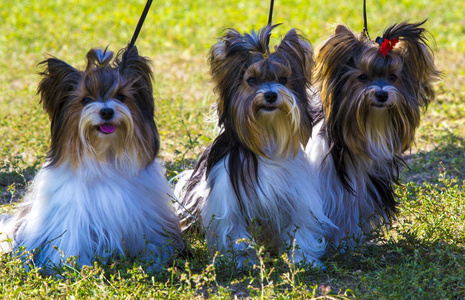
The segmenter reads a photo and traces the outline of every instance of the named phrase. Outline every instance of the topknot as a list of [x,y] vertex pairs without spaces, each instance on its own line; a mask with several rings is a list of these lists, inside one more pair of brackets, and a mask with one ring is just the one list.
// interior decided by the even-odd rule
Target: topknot
[[86,71],[88,71],[94,68],[100,68],[104,67],[109,66],[110,63],[113,57],[113,52],[108,50],[107,51],[108,47],[104,49],[98,48],[91,49],[87,54],[88,63],[87,64]]

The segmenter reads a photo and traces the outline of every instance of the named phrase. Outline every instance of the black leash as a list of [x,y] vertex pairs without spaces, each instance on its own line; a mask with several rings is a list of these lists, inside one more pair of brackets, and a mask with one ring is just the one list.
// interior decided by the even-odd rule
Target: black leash
[[364,24],[363,31],[365,35],[366,35],[369,40],[371,40],[371,39],[368,32],[367,18],[366,13],[366,0],[364,0],[363,3],[363,12]]
[[[272,26],[272,19],[274,3],[274,0],[271,0],[270,4],[270,8],[268,22],[268,26]],[[266,43],[266,49],[265,58],[267,58],[271,55],[269,49],[269,44],[271,35],[271,31],[267,38]]]
[[128,45],[128,50],[129,50],[134,46],[136,41],[144,22],[149,10],[152,3],[152,0],[148,0],[143,11],[136,28],[131,40],[129,44]]
[[274,6],[274,0],[271,0],[270,7],[269,17],[268,21],[268,25],[271,25],[272,23],[273,8]]

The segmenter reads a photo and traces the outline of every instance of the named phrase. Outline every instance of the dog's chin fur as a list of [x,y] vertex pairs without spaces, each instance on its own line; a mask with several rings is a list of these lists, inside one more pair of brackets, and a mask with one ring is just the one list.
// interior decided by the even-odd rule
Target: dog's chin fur
[[[317,59],[315,93],[313,97],[316,125],[306,149],[312,167],[317,174],[321,194],[324,200],[325,212],[338,229],[330,233],[330,240],[337,246],[342,238],[348,236],[348,244],[353,245],[358,241],[363,240],[364,235],[382,224],[388,224],[395,216],[397,204],[393,186],[399,182],[399,170],[404,164],[401,158],[403,152],[410,148],[414,140],[415,132],[420,123],[421,111],[435,98],[432,83],[439,79],[441,73],[435,68],[432,50],[427,46],[423,28],[419,27],[425,22],[413,24],[403,22],[390,27],[385,31],[383,38],[392,39],[400,37],[399,43],[384,56],[379,50],[379,45],[369,40],[362,34],[358,37],[343,25],[338,25],[334,35],[317,48]],[[387,98],[380,101],[375,94],[380,91],[384,92]]]
[[[77,132],[78,138],[78,142],[74,145],[77,149],[69,152],[77,155],[70,158],[74,168],[79,168],[87,170],[88,176],[99,177],[110,164],[113,170],[125,174],[137,175],[141,169],[151,162],[150,146],[140,130],[136,127],[138,124],[134,122],[130,109],[125,105],[116,101],[108,101],[104,103],[96,102],[85,106],[81,114]],[[116,114],[111,123],[115,126],[115,131],[110,134],[105,134],[98,130],[98,126],[102,121],[99,116],[99,112],[103,107],[112,108]]]
[[[112,53],[93,48],[87,55],[89,61],[86,71],[79,71],[57,59],[51,58],[44,62],[47,66],[38,90],[45,110],[51,119],[51,147],[44,165],[37,175],[14,216],[4,218],[0,227],[2,238],[12,239],[1,244],[3,251],[15,250],[22,246],[33,253],[33,263],[45,273],[53,273],[54,267],[61,267],[68,257],[75,256],[79,265],[91,265],[96,256],[104,259],[115,253],[132,256],[141,255],[156,270],[172,256],[175,249],[183,246],[178,220],[171,206],[171,195],[170,186],[164,178],[164,169],[156,159],[159,145],[158,133],[153,118],[152,76],[149,61],[138,55],[136,47],[125,51],[111,64]],[[103,114],[111,109],[111,116]]]
[[[217,45],[213,46],[210,55],[211,70],[219,97],[217,104],[221,133],[203,154],[194,170],[182,173],[175,190],[181,202],[178,212],[184,219],[184,226],[188,227],[192,221],[189,217],[199,218],[207,235],[207,242],[210,249],[226,255],[239,255],[236,262],[240,266],[247,260],[254,263],[256,256],[244,242],[236,243],[239,239],[249,239],[265,246],[276,253],[283,251],[295,241],[298,246],[294,255],[289,253],[296,263],[305,259],[316,266],[321,264],[318,259],[324,253],[326,245],[324,234],[326,226],[331,226],[331,222],[325,217],[319,196],[313,185],[308,183],[308,179],[313,177],[302,147],[310,136],[311,122],[308,96],[306,92],[310,75],[308,71],[312,63],[312,52],[310,44],[291,30],[272,54],[265,60],[263,54],[266,50],[265,42],[273,27],[269,26],[256,33],[242,35],[231,29]],[[268,101],[270,93],[276,95],[276,101]]]
[[275,158],[279,159],[286,158],[290,155],[295,156],[301,147],[301,131],[299,127],[301,116],[295,95],[282,85],[278,84],[263,84],[269,88],[276,91],[279,99],[273,104],[274,110],[265,110],[266,102],[263,96],[265,92],[261,89],[258,90],[251,101],[244,101],[248,96],[241,93],[233,100],[235,104],[233,108],[233,121],[235,130],[241,143],[256,154],[270,158]]

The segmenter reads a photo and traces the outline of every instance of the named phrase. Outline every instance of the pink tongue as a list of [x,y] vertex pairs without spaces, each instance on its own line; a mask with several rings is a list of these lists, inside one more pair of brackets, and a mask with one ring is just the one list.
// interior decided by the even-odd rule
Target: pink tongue
[[105,133],[111,133],[115,131],[115,126],[110,124],[102,124],[104,125],[100,125],[100,130]]

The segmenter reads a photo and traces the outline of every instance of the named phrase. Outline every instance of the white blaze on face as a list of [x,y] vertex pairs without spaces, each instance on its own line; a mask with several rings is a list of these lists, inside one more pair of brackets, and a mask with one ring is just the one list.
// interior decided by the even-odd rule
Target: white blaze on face
[[[130,111],[127,106],[118,101],[111,100],[104,102],[95,101],[85,106],[82,111],[79,126],[79,135],[85,150],[94,156],[98,157],[107,156],[110,152],[115,155],[121,155],[124,151],[125,146],[129,146],[128,143],[134,134],[134,125]],[[101,113],[103,109],[108,109],[113,112],[113,116],[108,119],[104,119]]]

